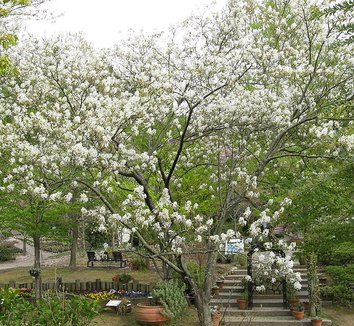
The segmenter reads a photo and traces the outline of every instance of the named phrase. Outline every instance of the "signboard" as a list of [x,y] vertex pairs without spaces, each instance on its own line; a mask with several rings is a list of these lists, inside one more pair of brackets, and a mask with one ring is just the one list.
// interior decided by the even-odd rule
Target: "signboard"
[[242,239],[231,239],[225,243],[225,255],[240,253],[244,251],[244,244]]

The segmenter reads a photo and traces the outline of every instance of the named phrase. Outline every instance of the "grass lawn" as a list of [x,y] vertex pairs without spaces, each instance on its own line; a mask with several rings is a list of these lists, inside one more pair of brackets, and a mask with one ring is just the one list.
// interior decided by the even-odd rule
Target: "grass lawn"
[[[42,267],[42,282],[54,282],[57,277],[62,277],[64,282],[73,282],[76,280],[80,280],[81,282],[94,281],[98,279],[109,282],[112,281],[112,277],[117,274],[127,273],[131,274],[133,278],[142,282],[150,283],[151,282],[157,282],[159,278],[156,273],[149,272],[131,271],[128,269],[122,269],[114,267],[96,267],[90,268],[81,266],[74,270],[67,267]],[[10,281],[16,281],[16,283],[28,283],[32,282],[32,279],[28,272],[29,267],[21,267],[2,271],[0,272],[0,284],[4,284]]]

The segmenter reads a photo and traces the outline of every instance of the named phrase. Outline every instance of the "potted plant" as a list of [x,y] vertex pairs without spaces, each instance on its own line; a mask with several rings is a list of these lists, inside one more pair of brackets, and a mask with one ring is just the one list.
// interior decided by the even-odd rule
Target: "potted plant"
[[322,326],[322,318],[321,318],[317,316],[313,317],[311,319],[311,326]]
[[219,326],[220,322],[222,318],[222,314],[221,314],[219,306],[211,306],[209,307],[213,324],[213,326]]
[[216,282],[216,284],[221,290],[224,286],[224,279],[220,279],[222,278],[218,279]]
[[187,302],[184,293],[186,286],[177,280],[170,280],[159,282],[157,286],[153,291],[153,297],[156,304],[151,301],[151,303],[138,303],[134,309],[135,316],[138,322],[142,324],[157,325],[167,322],[181,315],[187,306]]
[[212,295],[219,295],[219,292],[220,288],[216,285],[214,286],[213,286],[211,291],[212,293]]
[[288,302],[290,310],[293,310],[293,308],[295,305],[299,303],[299,300],[296,296],[297,292],[292,283],[287,283],[287,292]]
[[295,307],[293,311],[293,314],[296,320],[302,320],[304,317],[304,307],[302,303],[300,301],[299,303],[295,305]]
[[31,276],[34,277],[38,277],[41,273],[41,269],[36,267],[33,267],[28,271]]
[[239,309],[245,310],[247,308],[248,302],[248,292],[246,289],[241,293],[241,297],[237,299],[237,304],[238,302]]

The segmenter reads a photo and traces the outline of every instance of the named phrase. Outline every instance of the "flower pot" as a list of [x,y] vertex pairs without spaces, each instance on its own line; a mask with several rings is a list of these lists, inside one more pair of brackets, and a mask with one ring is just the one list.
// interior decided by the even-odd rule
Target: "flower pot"
[[213,324],[213,326],[219,326],[222,316],[221,313],[217,313],[217,314],[211,316]]
[[246,299],[237,299],[237,304],[238,302],[239,309],[244,310],[247,308],[247,303],[248,303]]
[[311,319],[311,326],[322,326],[322,320],[320,319]]
[[296,320],[300,320],[304,319],[304,311],[293,311],[294,316]]
[[213,288],[212,289],[212,295],[219,295],[219,287],[215,287]]
[[170,318],[161,314],[165,309],[165,307],[163,306],[153,306],[146,304],[142,303],[138,303],[135,307],[134,310],[134,314],[137,321],[142,324],[153,325],[159,325],[166,322],[170,321]]
[[222,280],[218,281],[216,281],[217,286],[221,289],[224,287],[224,281]]

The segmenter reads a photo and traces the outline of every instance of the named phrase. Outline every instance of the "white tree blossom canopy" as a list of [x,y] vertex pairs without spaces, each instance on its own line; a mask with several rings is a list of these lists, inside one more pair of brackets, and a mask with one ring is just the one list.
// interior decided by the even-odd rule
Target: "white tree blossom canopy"
[[[294,156],[305,157],[337,157],[353,148],[353,138],[340,118],[353,118],[344,103],[353,92],[353,46],[338,44],[342,35],[334,28],[337,17],[320,15],[321,9],[329,5],[329,1],[254,1],[232,0],[223,11],[191,18],[165,34],[137,35],[128,39],[114,50],[102,52],[95,50],[79,35],[70,35],[44,41],[30,40],[13,50],[12,57],[18,68],[18,74],[3,79],[0,112],[1,153],[9,158],[7,170],[2,176],[2,190],[13,191],[45,199],[71,201],[72,195],[61,191],[52,191],[51,184],[69,182],[75,187],[86,185],[79,199],[86,203],[94,193],[102,200],[103,207],[94,208],[102,217],[102,226],[110,219],[115,219],[134,232],[148,230],[161,240],[169,239],[165,249],[181,253],[187,240],[200,241],[207,238],[217,245],[238,234],[235,229],[225,230],[223,225],[244,198],[257,199],[260,195],[258,182],[275,159]],[[239,224],[249,224],[252,239],[262,234],[261,223],[276,220],[283,210],[283,204],[271,211],[262,211],[257,222],[247,221],[252,209],[245,209]]]

